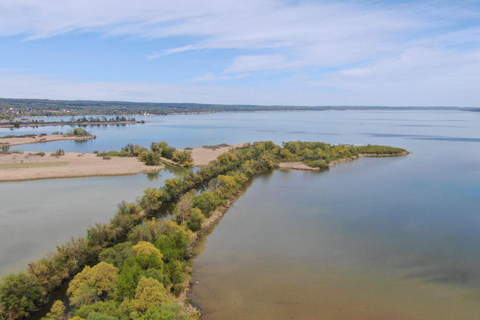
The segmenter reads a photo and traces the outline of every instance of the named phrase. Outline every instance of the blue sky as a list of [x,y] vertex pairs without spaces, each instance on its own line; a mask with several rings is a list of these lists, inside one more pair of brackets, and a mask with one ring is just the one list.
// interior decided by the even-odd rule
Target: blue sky
[[222,0],[171,1],[153,0],[124,1],[120,0],[0,0],[0,97],[26,98],[75,99],[243,104],[300,105],[480,106],[480,1],[348,1]]

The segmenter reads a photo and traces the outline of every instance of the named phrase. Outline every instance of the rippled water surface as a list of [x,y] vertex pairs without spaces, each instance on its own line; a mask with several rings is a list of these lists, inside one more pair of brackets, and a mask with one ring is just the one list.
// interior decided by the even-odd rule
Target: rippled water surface
[[[122,127],[89,128],[99,138],[86,143],[61,142],[21,147],[28,150],[51,151],[62,148],[66,151],[86,152],[118,149],[130,142],[148,146],[150,142],[164,140],[177,148],[263,140],[282,141],[302,140],[357,144],[383,144],[406,148],[413,152],[409,156],[397,158],[363,159],[339,165],[327,172],[273,171],[257,177],[197,250],[198,256],[194,261],[194,286],[190,297],[202,310],[206,319],[480,319],[480,113],[448,111],[328,111],[324,112],[265,112],[146,117],[147,124]],[[161,185],[162,181],[150,182],[143,176],[132,177],[79,179],[41,182],[26,182],[0,185],[3,205],[0,210],[2,235],[6,239],[21,234],[30,239],[16,242],[8,251],[0,248],[1,261],[26,248],[38,253],[36,239],[42,239],[41,230],[58,237],[53,241],[62,242],[94,222],[108,219],[121,199],[131,200],[150,184]],[[60,128],[21,129],[14,134],[50,132]],[[109,208],[87,207],[92,203],[108,203]],[[23,223],[43,222],[37,226],[24,228]],[[94,197],[110,200],[90,201]],[[60,205],[62,210],[52,209],[53,205]],[[2,248],[9,247],[1,238]],[[84,215],[82,223],[75,220]],[[2,230],[10,230],[7,237]]]

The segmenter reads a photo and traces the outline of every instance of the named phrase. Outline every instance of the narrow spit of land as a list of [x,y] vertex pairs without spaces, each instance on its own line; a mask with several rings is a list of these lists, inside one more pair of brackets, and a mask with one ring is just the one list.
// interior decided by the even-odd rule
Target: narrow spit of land
[[98,157],[94,154],[69,153],[59,156],[53,156],[49,153],[42,156],[41,153],[21,152],[23,153],[16,153],[0,154],[0,182],[19,181],[46,179],[71,178],[101,176],[108,176],[131,175],[147,172],[157,171],[163,168],[163,165],[152,166],[148,166],[137,158],[131,157],[113,157],[109,159]]
[[[48,301],[50,294],[67,280],[72,279],[68,285],[69,311],[65,308],[63,298],[54,302],[47,317],[61,319],[72,317],[76,320],[85,319],[90,320],[98,317],[112,319],[198,319],[200,314],[185,298],[189,288],[191,267],[188,261],[192,254],[191,249],[197,242],[199,236],[221,218],[245,187],[250,179],[267,170],[277,168],[279,163],[301,161],[308,166],[327,170],[330,163],[352,158],[361,154],[380,155],[403,154],[406,150],[398,148],[371,145],[359,147],[344,145],[335,146],[318,142],[289,142],[280,147],[269,141],[250,144],[237,148],[224,145],[230,152],[220,154],[217,158],[199,169],[165,181],[165,186],[161,188],[147,188],[142,197],[131,203],[122,202],[115,216],[106,224],[97,224],[88,230],[86,238],[79,238],[58,246],[56,251],[45,258],[29,264],[28,271],[6,276],[0,283],[0,319],[17,320],[27,317]],[[162,155],[189,167],[194,160],[190,152],[176,150],[162,142],[157,144],[152,143],[150,151],[137,145],[129,144],[119,152],[106,152],[104,157],[112,157],[107,161],[99,157],[99,161],[109,163],[115,158],[132,154],[132,160],[136,161],[135,156],[146,163],[157,162]],[[156,215],[170,208],[171,219],[154,219]],[[197,194],[198,187],[208,185],[208,189]],[[66,168],[55,159],[58,163],[55,168]],[[218,145],[203,149],[218,149]],[[209,161],[205,155],[203,161]]]
[[93,136],[75,136],[63,134],[52,134],[50,135],[37,135],[17,137],[0,137],[0,145],[14,146],[21,145],[41,143],[51,142],[58,141],[71,140],[79,142],[94,139],[97,137]]

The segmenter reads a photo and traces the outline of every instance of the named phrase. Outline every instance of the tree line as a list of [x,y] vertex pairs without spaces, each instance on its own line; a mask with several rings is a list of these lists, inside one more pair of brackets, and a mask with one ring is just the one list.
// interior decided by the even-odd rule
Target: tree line
[[[351,152],[384,152],[391,147],[368,146],[363,149],[298,142],[284,144],[283,148],[269,141],[250,144],[220,155],[208,165],[197,170],[192,170],[178,178],[167,179],[163,188],[147,188],[135,202],[119,204],[117,211],[109,223],[96,225],[87,230],[87,236],[78,238],[58,246],[55,252],[40,260],[29,264],[27,271],[6,276],[0,283],[0,318],[8,320],[20,319],[29,315],[48,301],[49,294],[70,278],[67,291],[70,309],[66,310],[62,301],[56,301],[47,315],[49,319],[63,320],[69,318],[76,320],[119,320],[135,319],[150,320],[197,319],[200,313],[192,312],[191,306],[179,300],[189,282],[191,269],[188,260],[192,254],[192,244],[208,218],[217,210],[222,210],[245,185],[253,177],[259,173],[274,168],[278,163],[294,157],[307,159],[311,149],[316,154],[325,149],[334,158],[351,156]],[[134,145],[128,145],[122,151],[138,155],[147,152],[174,157],[175,151],[164,142],[152,144],[149,152]],[[173,205],[172,219],[158,219],[152,218],[167,207]],[[207,186],[202,193],[194,191],[202,186]]]

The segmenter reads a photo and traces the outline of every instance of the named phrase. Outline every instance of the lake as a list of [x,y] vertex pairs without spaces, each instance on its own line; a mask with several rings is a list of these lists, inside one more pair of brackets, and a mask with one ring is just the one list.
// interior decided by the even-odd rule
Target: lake
[[[230,113],[141,117],[149,123],[118,127],[88,128],[98,139],[84,143],[60,142],[18,147],[30,151],[53,151],[61,147],[64,151],[87,152],[119,149],[130,142],[147,146],[153,141],[165,140],[177,148],[265,140],[271,140],[279,144],[284,141],[301,140],[356,144],[382,144],[405,148],[413,152],[409,156],[397,158],[363,159],[339,165],[327,172],[273,171],[257,177],[197,250],[193,275],[195,283],[190,297],[202,310],[206,319],[472,319],[480,317],[480,208],[480,113],[452,111],[317,111],[313,112],[276,112]],[[10,238],[22,234],[26,240],[16,242],[20,252],[43,236],[31,232],[22,232],[24,222],[36,219],[36,206],[48,208],[59,203],[63,208],[50,215],[47,208],[37,219],[49,219],[49,223],[32,227],[50,233],[60,232],[53,242],[62,242],[85,231],[85,226],[112,217],[117,203],[123,199],[131,201],[150,185],[161,186],[162,179],[152,182],[141,175],[132,177],[76,179],[0,184],[2,198],[1,221],[9,220]],[[15,129],[14,134],[68,131],[68,126]],[[95,196],[109,208],[86,207]],[[75,181],[82,181],[84,192],[76,192]],[[30,198],[38,200],[26,206],[21,202]],[[102,181],[102,187],[93,188],[95,181]],[[0,134],[13,134],[4,128]],[[75,205],[69,205],[73,198],[77,199]],[[63,196],[49,197],[56,192]],[[6,251],[0,251],[2,261]],[[123,193],[115,191],[121,186]]]

